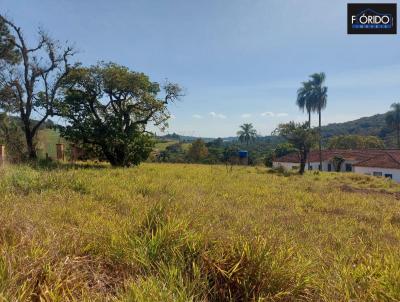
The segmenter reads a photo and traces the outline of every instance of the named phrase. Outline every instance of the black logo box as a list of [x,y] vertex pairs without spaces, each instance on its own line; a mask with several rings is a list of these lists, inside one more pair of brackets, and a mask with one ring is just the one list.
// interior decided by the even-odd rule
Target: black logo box
[[[397,3],[348,3],[347,8],[347,28],[348,34],[397,34]],[[378,13],[383,14],[391,14],[393,17],[393,26],[390,28],[352,28],[352,16],[357,15],[361,13],[366,10],[372,10]]]

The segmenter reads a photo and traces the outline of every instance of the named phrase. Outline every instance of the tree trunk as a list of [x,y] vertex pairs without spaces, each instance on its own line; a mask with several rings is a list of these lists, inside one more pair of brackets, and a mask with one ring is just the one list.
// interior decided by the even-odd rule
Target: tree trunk
[[24,124],[24,129],[27,147],[28,154],[28,158],[32,160],[33,160],[37,159],[36,146],[35,148],[34,141],[34,136],[35,134],[31,131],[29,122]]
[[307,161],[307,152],[306,148],[302,151],[300,151],[300,165],[299,174],[302,175],[304,174],[306,161]]
[[125,158],[126,160],[126,155],[123,151],[115,149],[110,151],[107,147],[108,146],[101,146],[103,152],[105,156],[111,165],[117,167],[125,167],[127,166]]
[[318,110],[319,116],[319,157],[320,161],[319,170],[322,171],[322,144],[321,127],[321,109],[319,106]]
[[302,175],[303,175],[305,171],[305,161],[303,160],[300,161],[300,165],[299,174]]

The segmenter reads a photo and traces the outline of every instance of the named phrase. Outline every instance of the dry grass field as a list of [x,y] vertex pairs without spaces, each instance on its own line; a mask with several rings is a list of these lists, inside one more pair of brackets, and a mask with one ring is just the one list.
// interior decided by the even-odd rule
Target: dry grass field
[[53,167],[25,166],[10,166],[0,169],[0,301],[362,301],[400,301],[400,186],[387,180],[352,174],[323,173],[319,174],[309,173],[304,176],[272,173],[261,167],[234,167],[231,172],[225,166],[144,164],[136,168],[115,169],[104,166],[63,166]]

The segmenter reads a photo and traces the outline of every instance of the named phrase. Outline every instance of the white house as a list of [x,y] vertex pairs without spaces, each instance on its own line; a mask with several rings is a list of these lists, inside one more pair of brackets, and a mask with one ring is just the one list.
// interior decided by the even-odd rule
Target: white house
[[388,177],[391,178],[397,182],[400,182],[400,151],[396,150],[396,151],[391,150],[391,151],[385,153],[357,163],[354,166],[354,172],[368,175]]
[[[391,178],[400,183],[400,150],[322,150],[322,171],[331,171],[352,172],[369,175],[386,177]],[[292,153],[279,158],[278,158],[273,161],[273,167],[281,166],[287,169],[296,169],[300,166],[300,161],[297,153]],[[318,170],[320,162],[318,151],[311,151],[308,157],[308,161],[306,165],[306,169],[311,170]]]

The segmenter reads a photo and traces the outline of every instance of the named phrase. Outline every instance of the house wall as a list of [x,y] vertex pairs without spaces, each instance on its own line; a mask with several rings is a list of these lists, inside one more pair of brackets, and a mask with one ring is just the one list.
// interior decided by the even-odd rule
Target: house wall
[[[352,171],[350,172],[354,172],[354,168],[355,168],[353,165],[359,161],[346,160],[342,163],[341,168],[340,172],[341,171],[342,172],[346,172],[346,164],[350,164],[352,165]],[[333,167],[333,163],[332,166]],[[335,168],[331,168],[333,169]]]
[[[316,171],[314,170],[319,170],[319,162],[310,162],[306,164],[306,170],[310,170],[309,168],[309,167],[313,168],[311,170]],[[324,161],[322,163],[322,167],[323,171],[327,171],[328,169],[328,162]]]
[[396,182],[400,182],[400,169],[390,169],[386,168],[370,167],[361,167],[355,166],[355,173],[357,173],[369,175],[373,175],[373,172],[381,172],[383,177],[384,177],[385,174],[392,174],[392,179],[396,181]]
[[[272,165],[275,168],[279,166],[283,167],[288,170],[294,169],[292,168],[294,167],[300,168],[300,163],[296,163],[278,162],[273,162]],[[333,165],[330,161],[323,161],[322,164],[322,171],[328,171],[328,164],[332,164],[332,172],[336,171]],[[311,163],[306,163],[306,165],[305,169],[308,170],[308,165],[310,165],[311,166],[313,171],[317,171],[319,166],[319,162],[309,162]],[[346,170],[346,164],[351,163],[349,164],[353,164],[356,162],[354,161],[344,161],[341,167],[341,172],[345,172]]]
[[[373,172],[381,172],[383,178],[387,174],[391,174],[393,181],[400,182],[400,169],[393,169],[374,167],[365,167],[353,166],[357,161],[349,161],[347,160],[342,163],[341,168],[341,172],[346,172],[346,164],[352,164],[352,172],[373,176]],[[281,166],[290,171],[294,167],[299,168],[300,163],[278,162],[273,162],[273,167],[277,167]],[[323,161],[322,165],[323,171],[328,171],[328,164],[331,163],[332,167],[332,171],[334,171],[334,165],[329,161]],[[318,170],[319,162],[310,162],[313,171]],[[308,168],[308,164],[306,164],[306,171]]]
[[[322,164],[322,170],[324,171],[328,171],[328,165],[331,164],[331,171],[334,172],[335,172],[335,168],[332,162],[330,161],[323,161]],[[346,164],[351,164],[352,166],[352,172],[354,172],[354,169],[353,164],[357,162],[355,161],[351,161],[347,160],[342,163],[340,172],[346,172]],[[312,170],[319,170],[319,162],[311,162],[309,163],[312,168]],[[308,169],[308,164],[306,164],[306,169]]]
[[[319,164],[319,162],[308,162],[310,163],[306,163],[306,170],[310,170],[309,167],[311,167],[313,171],[316,170],[318,170]],[[325,163],[326,162],[323,162],[323,168]]]
[[[294,169],[292,168],[295,167],[299,168],[300,164],[300,163],[279,162],[273,162],[273,167],[276,167],[281,166],[288,170]],[[352,166],[352,172],[354,172],[354,168],[353,163],[354,165],[357,161],[346,160],[342,163],[340,172],[346,172],[346,164],[351,164]],[[335,172],[334,164],[330,161],[323,161],[322,164],[322,171],[328,171],[328,164],[331,164],[331,172]],[[309,165],[311,166],[313,171],[315,171],[319,170],[319,162],[309,162],[311,163],[306,163],[306,165],[305,170],[309,170]]]

